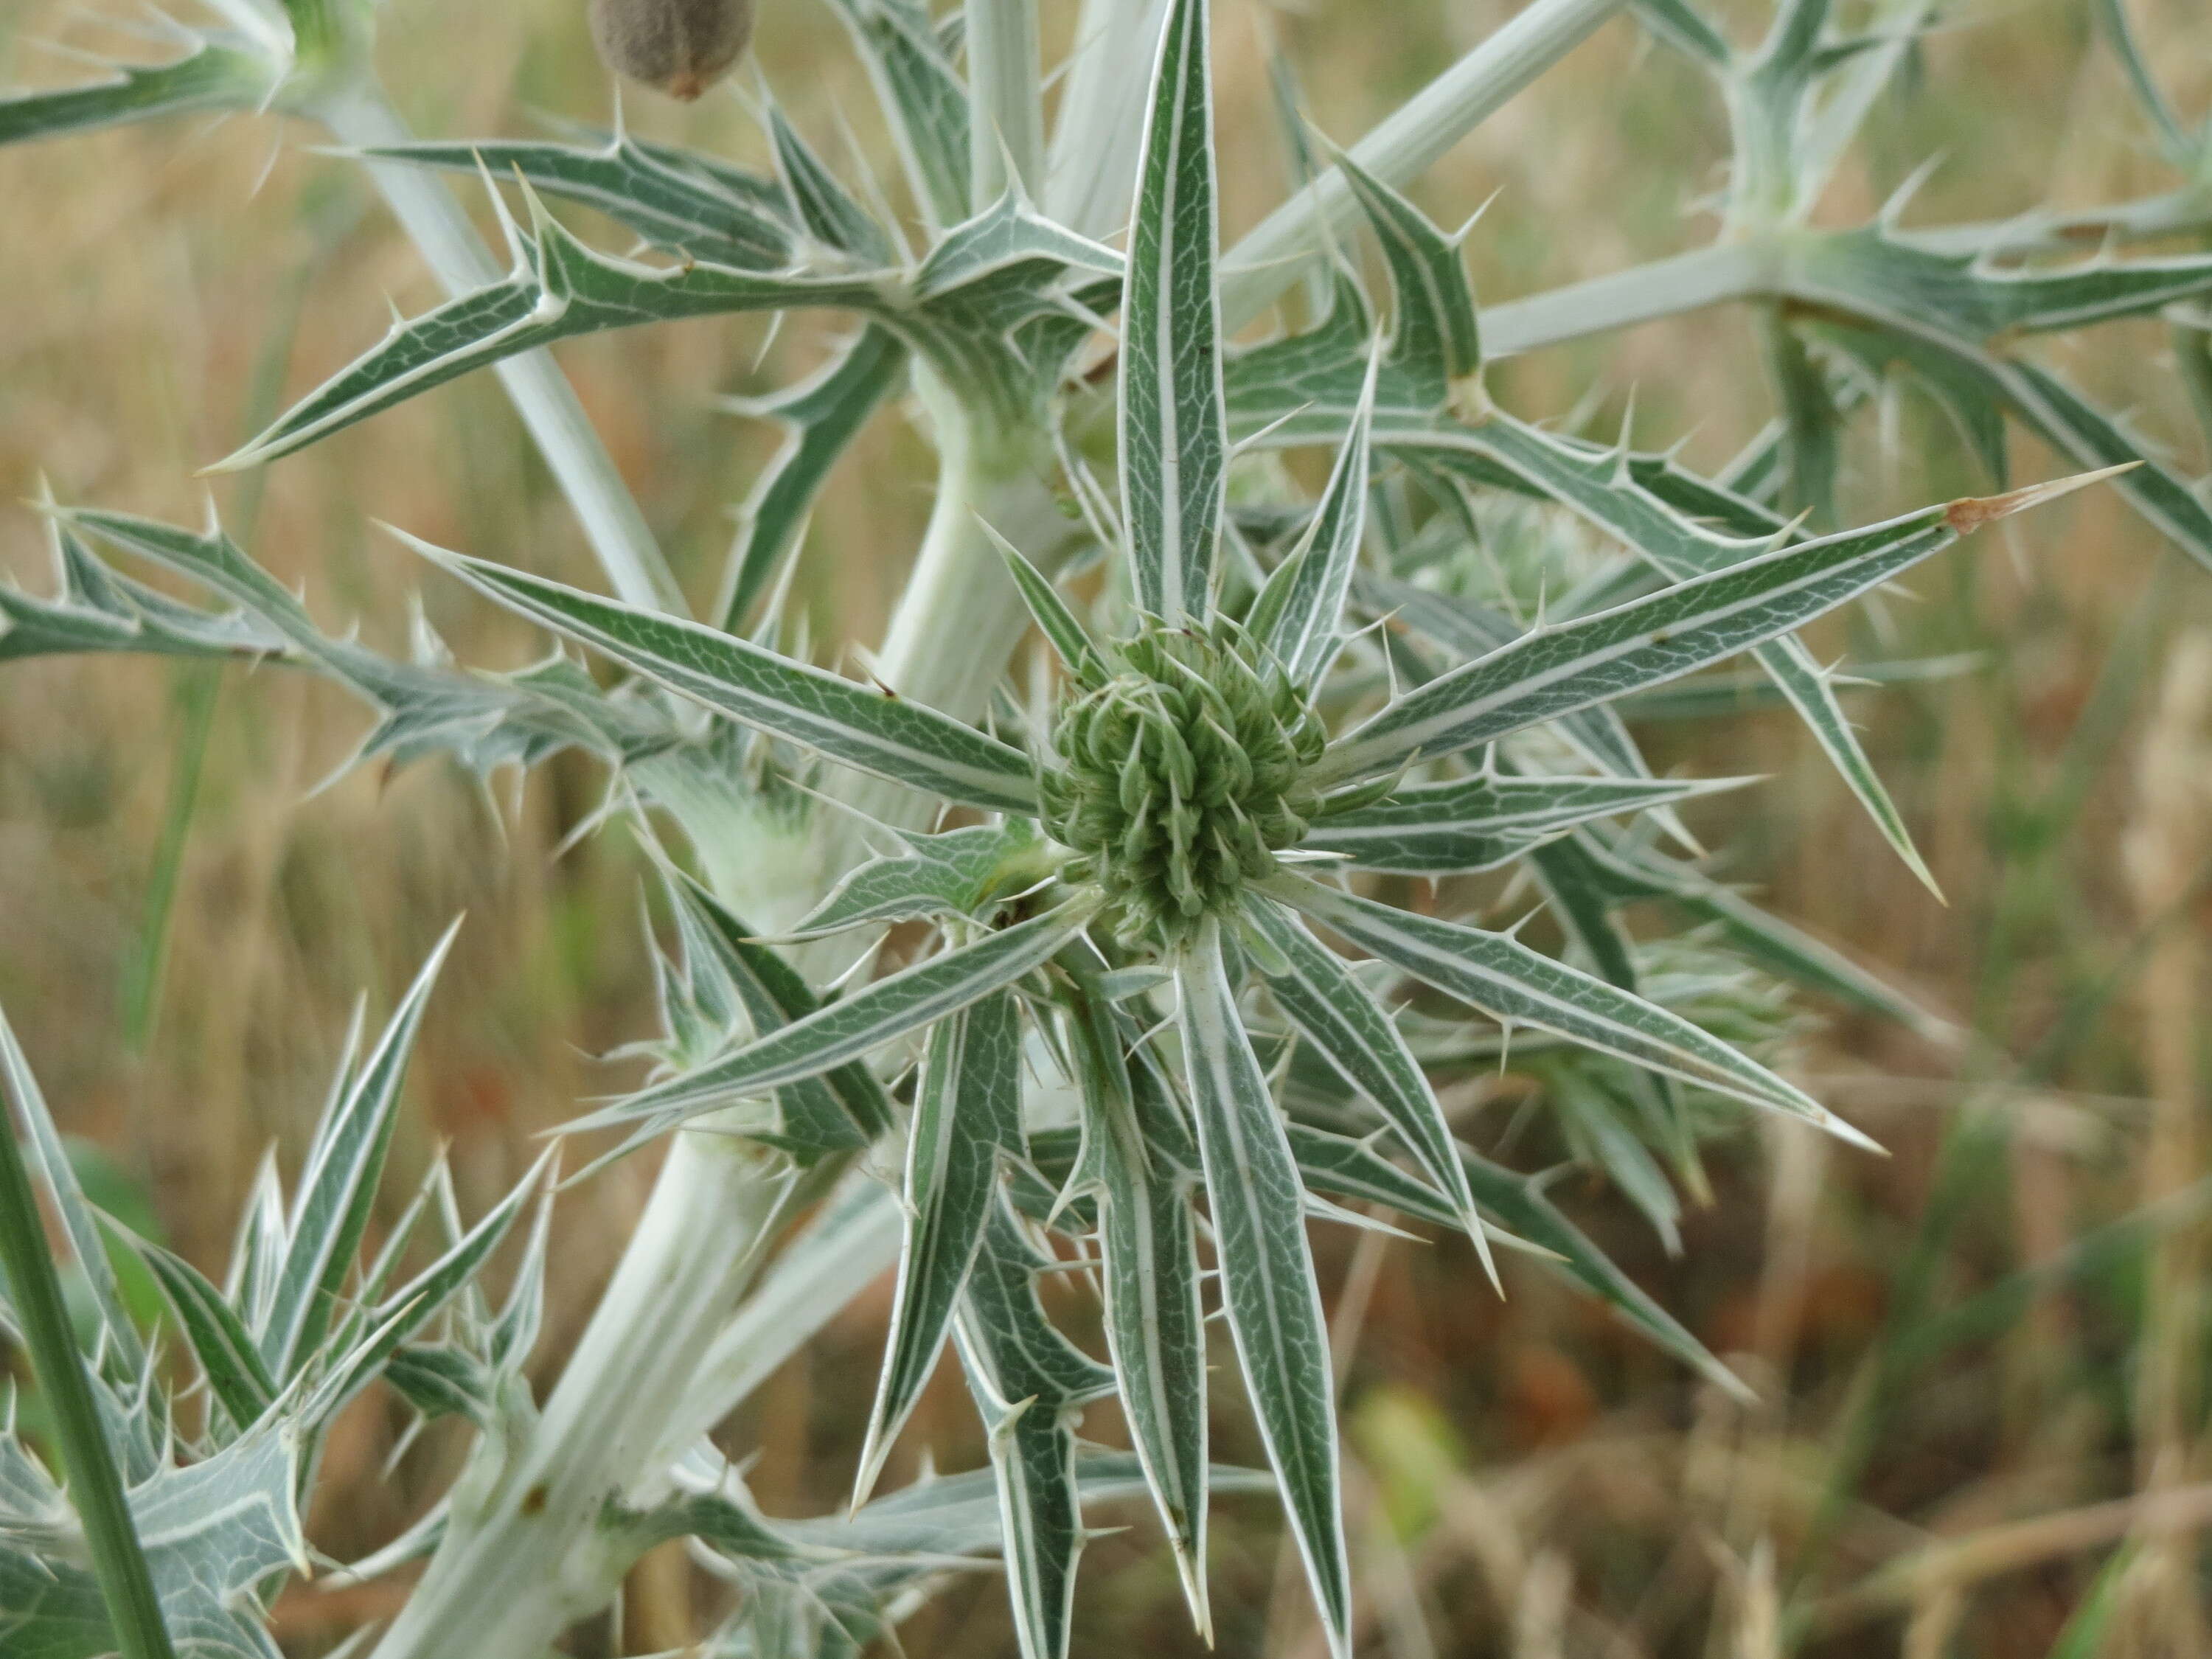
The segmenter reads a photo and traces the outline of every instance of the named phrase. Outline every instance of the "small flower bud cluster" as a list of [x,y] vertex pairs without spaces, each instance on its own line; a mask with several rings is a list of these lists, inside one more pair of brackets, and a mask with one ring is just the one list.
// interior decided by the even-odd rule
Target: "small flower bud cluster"
[[1204,919],[1231,908],[1243,885],[1273,872],[1276,854],[1303,840],[1319,801],[1304,780],[1328,741],[1322,721],[1277,665],[1255,661],[1258,654],[1232,623],[1218,623],[1208,634],[1155,625],[1113,649],[1106,672],[1062,712],[1053,738],[1059,767],[1046,766],[1040,777],[1048,830],[1078,855],[1063,873],[1102,888],[1118,916],[1118,930],[1127,943],[1168,950],[1188,939]]

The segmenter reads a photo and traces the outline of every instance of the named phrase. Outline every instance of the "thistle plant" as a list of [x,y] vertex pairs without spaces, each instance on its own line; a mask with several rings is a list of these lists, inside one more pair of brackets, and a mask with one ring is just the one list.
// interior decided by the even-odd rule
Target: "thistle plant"
[[[432,1514],[352,1576],[428,1565],[376,1639],[379,1659],[528,1659],[605,1604],[646,1549],[677,1537],[738,1587],[712,1651],[851,1653],[887,1631],[946,1576],[948,1560],[997,1553],[1029,1659],[1066,1652],[1088,1504],[1148,1498],[1201,1630],[1210,1500],[1224,1490],[1279,1499],[1333,1649],[1349,1651],[1354,1620],[1328,1333],[1308,1230],[1370,1211],[1463,1232],[1501,1287],[1513,1273],[1563,1274],[1717,1387],[1742,1385],[1543,1196],[1463,1142],[1438,1093],[1510,1060],[1537,1078],[1577,1155],[1672,1232],[1674,1185],[1749,1108],[1863,1139],[1771,1065],[1802,987],[1932,1033],[1942,1024],[1711,874],[1676,809],[1736,781],[1657,777],[1632,722],[1657,698],[1692,712],[1727,704],[1747,655],[1896,849],[1933,886],[1841,703],[1847,684],[1796,634],[1992,523],[2100,478],[2198,562],[2212,563],[2202,489],[2043,363],[2034,337],[2166,312],[2184,333],[2201,323],[2212,257],[2132,249],[2212,228],[2212,143],[2164,103],[2114,4],[2111,35],[2185,179],[2170,193],[2094,212],[1908,227],[1903,204],[1850,229],[1813,229],[1813,208],[1932,9],[1784,0],[1770,33],[1732,44],[1684,0],[1536,0],[1365,139],[1328,150],[1294,120],[1304,185],[1238,246],[1218,238],[1218,158],[1206,0],[1085,0],[1055,100],[1039,58],[1039,0],[828,0],[872,73],[904,191],[839,176],[770,96],[772,173],[620,131],[577,139],[411,142],[377,89],[364,0],[226,0],[222,27],[175,26],[181,55],[75,90],[0,102],[0,140],[190,110],[270,110],[317,122],[356,151],[456,295],[392,331],[220,466],[276,461],[478,368],[496,368],[590,532],[611,596],[522,568],[528,550],[455,552],[400,532],[430,580],[459,580],[556,641],[519,672],[471,672],[419,629],[411,659],[386,658],[316,618],[216,524],[198,530],[48,503],[58,586],[0,594],[0,661],[64,652],[273,663],[337,680],[375,711],[361,754],[442,758],[482,777],[572,749],[595,757],[609,802],[653,852],[662,1024],[646,1085],[568,1124],[570,1182],[652,1141],[669,1141],[651,1202],[578,1348],[542,1402],[521,1374],[538,1327],[542,1208],[516,1290],[494,1311],[474,1276],[544,1180],[465,1228],[436,1179],[374,1260],[360,1257],[427,974],[380,1045],[343,1066],[296,1198],[271,1177],[249,1209],[229,1282],[130,1239],[174,1314],[161,1338],[204,1386],[183,1389],[105,1293],[89,1362],[42,1316],[43,1240],[6,1230],[14,1326],[44,1387],[98,1421],[64,1437],[73,1510],[22,1439],[0,1437],[0,1583],[9,1653],[266,1653],[272,1587],[307,1562],[297,1504],[344,1400],[376,1383],[477,1426],[467,1471]],[[1632,9],[1641,25],[1712,72],[1736,142],[1711,246],[1635,270],[1479,307],[1464,254],[1403,192],[1433,160],[1583,38]],[[544,349],[678,317],[825,311],[853,320],[830,362],[762,408],[789,441],[757,479],[718,592],[695,609],[643,527]],[[1774,422],[1720,476],[1505,406],[1486,365],[1650,317],[1737,302],[1767,352]],[[937,458],[933,515],[887,638],[854,678],[809,659],[776,597],[806,542],[807,514],[854,434],[898,403]],[[764,1516],[708,1434],[789,1353],[885,1270],[896,1285],[884,1361],[848,1513],[798,1521]],[[1955,417],[1990,493],[1855,525],[1838,447],[1849,424],[1894,378],[1927,391]],[[877,1496],[922,1387],[950,1347],[988,1432],[990,1468]],[[9,1097],[76,1266],[100,1292],[108,1242],[11,1047]],[[697,91],[718,65],[596,8],[618,68]],[[1038,1284],[1073,1265],[1097,1286],[1103,1353],[1076,1343]],[[475,241],[439,174],[482,181],[506,243],[503,275]],[[2079,465],[2076,476],[2021,484],[2006,455],[2016,424]],[[1217,1465],[1209,1413],[1248,1409],[1265,1468]],[[573,203],[614,219],[635,250],[593,246],[556,216]],[[1115,1398],[1131,1449],[1079,1434],[1085,1408]],[[1501,890],[1535,895],[1540,926],[1482,926]],[[108,562],[147,562],[206,596],[181,603]],[[1316,452],[1327,483],[1310,498],[1272,460]],[[408,1238],[444,1230],[432,1265],[403,1284]],[[1625,916],[1665,915],[1686,931],[1639,937]],[[1235,1364],[1209,1365],[1217,1312]]]

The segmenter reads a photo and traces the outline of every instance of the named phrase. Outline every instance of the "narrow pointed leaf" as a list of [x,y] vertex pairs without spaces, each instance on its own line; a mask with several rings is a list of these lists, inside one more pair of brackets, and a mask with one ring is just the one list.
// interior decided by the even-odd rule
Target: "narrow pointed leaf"
[[1543,842],[1583,823],[1649,811],[1716,791],[1740,787],[1747,780],[1662,780],[1631,777],[1512,777],[1486,774],[1442,784],[1401,787],[1382,802],[1322,819],[1309,833],[1303,848],[1341,855],[1360,868],[1406,874],[1443,875],[1489,870],[1522,856]]
[[924,961],[817,1010],[706,1067],[651,1087],[568,1126],[572,1133],[643,1121],[670,1125],[744,1096],[755,1095],[854,1062],[876,1048],[927,1026],[1006,986],[1049,959],[1090,918],[1079,901]]
[[999,548],[1032,619],[1071,672],[1080,679],[1096,672],[1101,659],[1095,642],[1058,591],[1011,543],[986,524],[985,528]]
[[1409,376],[1419,397],[1436,407],[1463,397],[1480,373],[1483,357],[1474,298],[1460,246],[1395,191],[1340,153],[1337,162],[1358,200],[1389,264],[1398,311],[1390,345],[1391,362]]
[[519,178],[540,193],[585,205],[613,218],[658,249],[732,268],[763,271],[782,270],[793,258],[794,237],[786,200],[775,181],[746,174],[707,156],[643,142],[622,133],[591,146],[538,141],[417,142],[372,149],[368,155],[506,182]]
[[397,1118],[401,1088],[433,986],[459,928],[458,921],[434,950],[333,1112],[319,1127],[295,1206],[285,1259],[277,1275],[270,1318],[259,1339],[271,1376],[287,1382],[313,1360],[330,1325],[366,1232]]
[[1120,1400],[1200,1632],[1211,1634],[1206,1577],[1208,1507],[1206,1337],[1192,1194],[1196,1173],[1173,1162],[1167,1146],[1147,1141],[1133,1090],[1158,1084],[1145,1063],[1132,1068],[1120,1053],[1125,1035],[1108,1012],[1088,995],[1069,1020],[1085,1101],[1085,1179],[1098,1200],[1106,1333]]
[[1495,1271],[1473,1199],[1466,1185],[1450,1126],[1424,1073],[1391,1017],[1350,972],[1348,965],[1313,936],[1297,916],[1262,898],[1247,907],[1246,920],[1282,959],[1284,971],[1267,973],[1267,984],[1282,1012],[1324,1059],[1377,1107],[1407,1150],[1456,1209],[1458,1223],[1468,1234],[1494,1279]]
[[[1646,469],[1631,459],[1624,476],[1619,454],[1587,449],[1500,416],[1486,423],[1476,441],[1481,453],[1512,476],[1635,550],[1649,566],[1673,582],[1685,582],[1736,562],[1752,550],[1740,537],[1779,537],[1788,527],[1781,519],[1663,462]],[[1893,848],[1931,890],[1935,884],[1897,810],[1834,696],[1832,684],[1801,643],[1784,635],[1753,648],[1755,659],[1788,699]],[[1711,520],[1730,533],[1705,527]]]
[[125,1305],[95,1212],[82,1191],[58,1127],[10,1026],[0,1014],[0,1096],[4,1096],[5,1109],[0,1111],[0,1133],[21,1136],[27,1152],[27,1167],[50,1204],[93,1300],[106,1376],[121,1384],[134,1384],[147,1367],[146,1351]]
[[1587,618],[1538,630],[1405,696],[1333,749],[1321,769],[1332,780],[1352,780],[1389,773],[1416,757],[1441,758],[1544,720],[1674,678],[1782,635],[1887,581],[2014,507],[2001,502],[1962,501],[1930,508],[1874,526],[1776,550]]
[[865,1503],[894,1441],[937,1364],[994,1200],[1000,1158],[1021,1155],[1021,1021],[1014,998],[1001,991],[951,1017],[933,1030],[919,1084],[905,1170],[906,1227],[884,1358],[853,1500]]
[[412,544],[488,597],[729,718],[795,742],[896,783],[934,792],[957,802],[994,810],[1034,813],[1036,805],[1033,768],[1020,751],[935,710],[790,659],[718,630],[586,593],[534,575],[410,541]]
[[769,128],[779,171],[799,222],[811,236],[828,246],[871,265],[888,265],[894,259],[891,246],[883,230],[843,186],[777,107],[771,106]]
[[996,824],[902,837],[907,846],[898,855],[872,860],[856,866],[793,932],[801,938],[862,926],[951,915],[972,916],[1011,884],[1026,885],[1038,878],[1043,848],[1033,822],[1010,817]]
[[914,0],[830,0],[860,45],[879,100],[890,120],[915,192],[938,228],[957,223],[969,215],[970,110],[966,89],[931,26],[927,9]]
[[1929,1041],[1950,1047],[1961,1038],[1958,1029],[1832,946],[1754,905],[1736,892],[1659,855],[1586,843],[1584,849],[1599,875],[1620,900],[1662,899],[1697,921],[1718,923],[1736,947],[1778,973],[1820,994],[1904,1025]]
[[1075,1569],[1084,1539],[1072,1419],[1076,1406],[1113,1389],[1113,1376],[1052,1328],[1036,1296],[1036,1275],[1051,1263],[1030,1242],[1002,1194],[994,1200],[957,1326],[960,1358],[989,1437],[1000,1514],[1006,1572],[1024,1659],[1064,1659],[1071,1629]]
[[[1355,582],[1355,592],[1364,608],[1376,613],[1401,615],[1409,627],[1468,660],[1486,655],[1521,638],[1525,630],[1510,617],[1473,602],[1363,574]],[[1552,729],[1598,769],[1619,778],[1650,781],[1653,775],[1634,738],[1613,706],[1599,704],[1568,714],[1552,723]]]
[[834,466],[874,412],[903,380],[908,361],[908,349],[893,333],[872,323],[815,377],[747,411],[783,423],[789,435],[744,507],[720,611],[725,632],[741,632],[798,545],[806,519]]
[[960,1347],[978,1412],[985,1422],[1001,1522],[1001,1554],[1021,1659],[1065,1659],[1072,1633],[1076,1568],[1084,1540],[1073,1432],[1047,1405],[1035,1398],[1009,1401],[990,1380],[987,1361],[976,1357],[963,1324]]
[[0,146],[182,113],[213,110],[247,110],[261,106],[283,79],[283,67],[240,43],[203,35],[190,55],[170,64],[149,67],[117,66],[112,77],[88,85],[0,99]]
[[1534,1182],[1465,1151],[1462,1155],[1469,1182],[1480,1204],[1517,1236],[1556,1255],[1561,1273],[1570,1276],[1660,1347],[1738,1399],[1749,1399],[1749,1390],[1678,1321],[1648,1294],[1543,1196]]
[[1398,909],[1299,880],[1277,880],[1277,896],[1386,962],[1504,1022],[1528,1025],[1787,1115],[1798,1117],[1860,1146],[1873,1145],[1808,1096],[1740,1052],[1678,1016],[1496,933]]
[[[763,1037],[820,1010],[822,1005],[799,973],[772,948],[758,942],[743,921],[690,877],[670,872],[672,899],[709,960],[695,964],[695,976],[713,972],[740,1006],[755,1036]],[[863,1146],[891,1126],[891,1106],[882,1085],[865,1065],[856,1061],[786,1085],[777,1092],[785,1144],[803,1158],[842,1148]]]
[[1373,384],[1371,377],[1313,521],[1300,548],[1291,556],[1299,562],[1265,641],[1294,680],[1304,684],[1315,684],[1334,655],[1341,637],[1340,629],[1364,536],[1369,489]]
[[388,1359],[475,1278],[511,1231],[531,1198],[542,1188],[556,1153],[549,1150],[516,1187],[436,1261],[383,1301],[369,1318],[370,1334],[338,1358],[330,1375],[319,1382],[303,1411],[311,1421],[325,1419],[380,1373]]
[[1165,27],[1145,127],[1123,312],[1120,406],[1123,509],[1139,605],[1162,618],[1205,620],[1212,611],[1212,577],[1224,496],[1227,447],[1218,285],[1218,227],[1206,0],[1176,0]]
[[380,343],[290,410],[217,470],[237,470],[272,461],[466,374],[559,341],[593,333],[682,318],[820,307],[870,312],[879,303],[875,285],[862,276],[760,272],[700,261],[664,268],[595,252],[550,218],[540,217],[512,276],[399,325]]
[[161,1286],[214,1396],[239,1431],[252,1427],[273,1402],[279,1390],[246,1323],[214,1285],[183,1258],[147,1240],[133,1241],[137,1253]]
[[1327,1331],[1304,1225],[1303,1190],[1282,1121],[1243,1026],[1225,974],[1218,934],[1212,931],[1176,965],[1185,1060],[1213,1224],[1224,1298],[1247,1389],[1332,1650],[1341,1659],[1350,1651],[1352,1600],[1342,1517],[1334,1381]]

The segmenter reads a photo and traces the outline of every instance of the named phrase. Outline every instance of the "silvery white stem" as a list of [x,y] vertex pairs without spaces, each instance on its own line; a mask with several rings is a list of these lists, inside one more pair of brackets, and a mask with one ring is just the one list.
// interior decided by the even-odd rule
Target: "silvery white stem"
[[897,1261],[904,1220],[897,1192],[871,1173],[857,1173],[846,1178],[859,1188],[830,1202],[836,1214],[816,1249],[803,1240],[777,1262],[751,1291],[699,1364],[683,1399],[669,1414],[644,1464],[645,1482],[632,1490],[631,1501],[641,1504],[659,1495],[655,1486],[684,1454],[754,1393],[781,1364],[812,1340],[845,1307]]
[[1485,356],[1496,359],[1771,290],[1777,284],[1780,260],[1775,243],[1724,242],[1482,309],[1480,321]]
[[970,138],[972,201],[979,210],[1002,197],[1011,181],[1018,181],[1024,191],[1034,196],[1042,173],[1044,149],[1036,0],[966,0],[965,18],[972,105]]
[[[1513,97],[1623,7],[1626,0],[1535,0],[1351,148],[1350,155],[1364,169],[1396,186],[1417,178],[1490,114]],[[1253,319],[1297,279],[1304,257],[1323,252],[1356,222],[1360,210],[1346,179],[1334,169],[1279,209],[1231,249],[1223,262],[1224,325],[1233,331]]]
[[[684,614],[684,599],[647,523],[566,379],[549,352],[542,349],[501,362],[495,371],[574,511],[616,594],[631,605]],[[455,296],[498,283],[503,276],[447,185],[423,168],[367,158],[365,163],[385,199],[442,286]],[[406,143],[412,135],[372,81],[349,80],[314,101],[310,111],[346,146],[364,149]]]
[[1055,221],[1093,238],[1108,239],[1121,232],[1130,213],[1152,64],[1158,51],[1170,0],[1084,0],[1067,81],[1054,133],[1044,194],[1046,211]]
[[756,1272],[777,1222],[789,1212],[795,1177],[780,1158],[734,1139],[690,1133],[678,1138],[636,1233],[541,1418],[507,1425],[504,1444],[488,1435],[455,1493],[449,1528],[424,1577],[374,1651],[382,1659],[538,1659],[567,1626],[605,1606],[637,1552],[605,1523],[607,1506],[633,1480],[659,1429],[682,1398],[695,1366]]

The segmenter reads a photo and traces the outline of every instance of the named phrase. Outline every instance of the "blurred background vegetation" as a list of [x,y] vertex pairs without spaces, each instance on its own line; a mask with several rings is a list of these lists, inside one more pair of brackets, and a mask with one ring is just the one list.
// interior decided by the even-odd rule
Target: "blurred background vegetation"
[[[1840,1017],[1799,1042],[1795,1069],[1893,1152],[1875,1161],[1782,1127],[1735,1138],[1671,1256],[1623,1196],[1570,1178],[1557,1195],[1762,1395],[1756,1409],[1729,1405],[1587,1307],[1531,1279],[1497,1302],[1462,1245],[1389,1243],[1332,1229],[1321,1241],[1343,1363],[1367,1651],[1401,1658],[2204,1654],[2212,1463],[2204,1443],[2207,942],[2212,942],[2212,583],[2097,493],[1938,562],[1901,597],[1816,637],[1828,654],[1973,658],[1968,673],[1863,694],[1854,708],[1950,902],[1918,887],[1786,714],[1646,733],[1655,765],[1771,780],[1725,802],[1724,873],[1909,986],[1972,1034],[1955,1053]],[[438,767],[338,779],[365,714],[309,678],[99,658],[10,665],[0,678],[0,995],[108,1203],[210,1269],[264,1149],[295,1158],[357,993],[381,1009],[457,910],[471,916],[414,1073],[400,1171],[447,1142],[472,1206],[520,1176],[538,1133],[627,1077],[591,1058],[646,1031],[652,1016],[635,852],[620,833],[562,845],[599,803],[599,777],[572,756],[495,799]],[[189,120],[0,154],[0,499],[36,493],[188,519],[203,498],[192,475],[381,332],[388,299],[413,312],[438,296],[357,173],[270,122]],[[215,492],[229,527],[331,623],[398,645],[417,600],[465,662],[516,665],[539,643],[399,553],[372,521],[591,585],[590,558],[493,380],[477,376]],[[1447,223],[1497,195],[1469,246],[1480,293],[1503,299],[1689,246],[1725,149],[1722,113],[1699,73],[1616,22],[1451,155],[1419,193]],[[1983,218],[2170,188],[2083,0],[1963,0],[1930,38],[1820,216],[1856,223],[1932,156],[1915,218]],[[792,379],[823,340],[744,320],[673,325],[564,347],[562,358],[688,583],[711,589],[738,502],[775,441],[717,404]],[[1279,198],[1285,173],[1267,100],[1265,31],[1289,46],[1323,130],[1348,140],[1511,11],[1507,0],[1222,0],[1220,64],[1231,234]],[[578,0],[389,1],[386,78],[425,135],[473,137],[610,113]],[[1523,413],[1583,405],[1607,428],[1634,394],[1637,436],[1715,466],[1764,423],[1771,407],[1747,319],[1717,313],[1501,365],[1493,390]],[[861,441],[816,516],[799,580],[823,639],[875,637],[926,507],[913,430],[890,413]],[[771,1509],[827,1509],[847,1487],[889,1291],[788,1366],[732,1432]],[[341,1559],[391,1537],[453,1468],[458,1447],[436,1437],[389,1468],[392,1421],[370,1401],[334,1440],[310,1534]],[[758,53],[778,95],[829,152],[884,155],[860,73],[825,8],[768,0]],[[1191,1651],[1170,1566],[1142,1527],[1093,1547],[1079,1603],[1078,1654]],[[1268,1515],[1225,1516],[1216,1547],[1224,1653],[1319,1654]],[[647,1190],[641,1157],[564,1200],[542,1373],[556,1370]],[[1856,518],[1978,489],[1940,416],[1900,400],[1850,461]],[[681,1646],[710,1591],[667,1554],[648,1559],[611,1628],[579,1632],[579,1654]],[[83,71],[46,44],[128,45],[64,0],[0,7],[0,84],[56,85]],[[2152,59],[2182,110],[2212,109],[2212,16],[2199,0],[2130,0]],[[984,1575],[907,1627],[915,1654],[1011,1654],[1000,1589]],[[634,99],[634,127],[752,160],[761,148],[740,90],[690,109]],[[2166,337],[2148,325],[2102,330],[2070,373],[2109,405],[2133,405]],[[941,1376],[891,1474],[980,1460],[956,1376]],[[320,1653],[401,1593],[376,1586],[288,1598],[282,1626],[300,1654]],[[44,584],[39,520],[0,507],[0,572]],[[2179,391],[2136,417],[2202,474],[2204,441]],[[1474,1105],[1506,1129],[1531,1084],[1507,1073]],[[1223,1453],[1251,1455],[1249,1429],[1223,1413]],[[2016,436],[2019,477],[2060,469]]]

